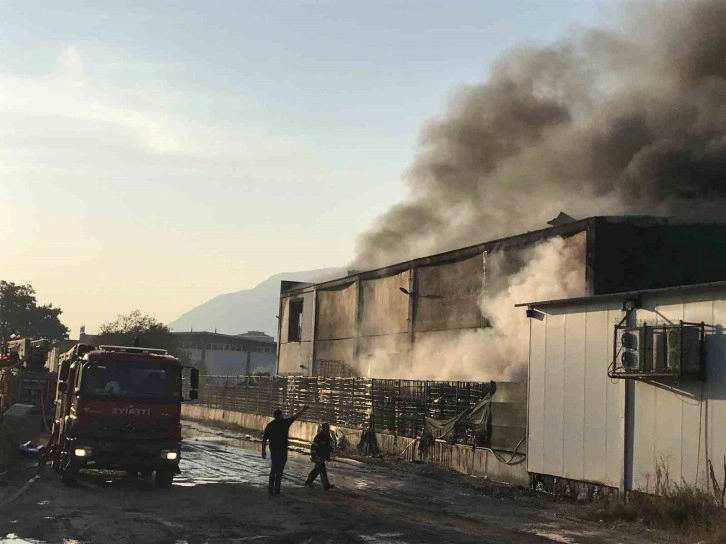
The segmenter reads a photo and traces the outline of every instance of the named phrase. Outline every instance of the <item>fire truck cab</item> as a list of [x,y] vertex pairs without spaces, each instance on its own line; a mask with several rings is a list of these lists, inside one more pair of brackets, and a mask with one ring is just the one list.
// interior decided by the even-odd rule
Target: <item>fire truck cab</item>
[[[55,470],[61,472],[63,482],[69,484],[75,481],[81,469],[118,470],[149,477],[154,472],[156,487],[170,488],[175,473],[179,472],[181,440],[182,366],[178,359],[168,354],[166,350],[123,346],[101,346],[97,348],[89,345],[79,344],[60,357],[55,408],[55,416],[49,448],[49,455]],[[189,400],[197,399],[198,370],[191,367]]]

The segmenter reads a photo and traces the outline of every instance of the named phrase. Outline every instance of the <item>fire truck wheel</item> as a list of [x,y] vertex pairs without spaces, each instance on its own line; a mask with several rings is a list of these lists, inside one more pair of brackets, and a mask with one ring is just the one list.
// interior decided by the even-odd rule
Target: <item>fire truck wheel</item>
[[156,471],[155,478],[155,486],[158,488],[170,488],[172,484],[174,474],[173,469],[162,469]]
[[62,473],[61,480],[64,485],[73,486],[76,482],[78,477],[79,469],[78,465],[70,461],[67,466],[63,469]]

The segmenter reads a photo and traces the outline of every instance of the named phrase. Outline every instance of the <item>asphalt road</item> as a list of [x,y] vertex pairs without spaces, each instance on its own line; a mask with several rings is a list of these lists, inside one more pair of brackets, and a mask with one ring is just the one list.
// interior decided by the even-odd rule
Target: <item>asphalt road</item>
[[182,471],[171,490],[157,490],[148,481],[88,473],[75,488],[64,488],[50,469],[23,495],[0,512],[0,543],[159,543],[182,544],[240,542],[316,544],[361,543],[385,544],[500,543],[644,543],[644,538],[593,524],[585,524],[557,516],[557,512],[540,504],[530,504],[514,499],[498,499],[457,485],[383,467],[351,461],[330,463],[329,472],[336,489],[325,492],[318,483],[315,490],[300,485],[312,465],[307,457],[291,452],[281,497],[267,498],[266,485],[269,461],[262,460],[258,451],[239,447],[243,443],[198,427],[188,428],[182,455]]

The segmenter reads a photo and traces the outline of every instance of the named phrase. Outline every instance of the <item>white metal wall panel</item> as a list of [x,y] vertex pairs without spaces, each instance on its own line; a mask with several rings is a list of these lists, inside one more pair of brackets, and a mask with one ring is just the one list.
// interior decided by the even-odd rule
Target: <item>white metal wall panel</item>
[[[633,466],[636,473],[645,474],[652,486],[655,479],[658,464],[665,464],[668,470],[669,478],[673,481],[679,482],[681,477],[682,401],[678,393],[664,387],[658,387],[651,383],[650,387],[654,389],[655,402],[654,421],[646,422],[654,431],[652,457],[641,458],[639,454],[634,455]],[[682,297],[675,294],[663,294],[656,298],[655,311],[660,322],[669,323],[676,323],[684,318]],[[641,319],[653,319],[642,311],[638,313]],[[673,380],[665,380],[664,384],[667,388],[672,384]]]
[[584,413],[585,422],[584,433],[584,479],[593,482],[609,483],[607,476],[607,394],[606,390],[607,378],[607,358],[609,339],[608,331],[610,327],[608,311],[602,307],[598,309],[594,308],[586,314],[586,326],[585,393],[586,402]]
[[565,408],[564,399],[565,395],[564,384],[564,369],[565,314],[558,315],[550,313],[546,319],[545,369],[544,384],[545,388],[544,407],[545,422],[544,427],[544,450],[543,457],[544,473],[554,475],[562,475],[563,463],[563,416]]
[[704,427],[707,433],[706,457],[712,460],[717,480],[723,483],[724,476],[723,457],[726,453],[726,336],[723,328],[726,324],[726,297],[724,292],[721,298],[713,301],[713,317],[710,323],[721,327],[714,334],[707,337],[706,348],[707,366],[706,389],[709,401],[704,409],[706,421]]
[[[632,457],[633,488],[651,492],[656,490],[658,464],[665,463],[669,468],[669,477],[679,478],[681,462],[680,442],[682,417],[680,404],[670,386],[671,380],[660,380],[658,385],[653,380],[636,384],[633,404],[634,412],[634,445]],[[683,305],[681,297],[665,294],[657,298],[652,300],[647,298],[642,301],[643,308],[637,311],[638,321],[667,324],[683,320]]]
[[[633,465],[633,488],[647,491],[655,491],[657,465],[665,467],[671,482],[684,482],[697,485],[706,484],[706,428],[703,421],[705,408],[701,401],[706,384],[691,378],[677,380],[646,381],[636,384],[634,404],[635,409]],[[697,293],[688,295],[669,293],[644,298],[644,309],[638,311],[638,320],[647,322],[676,323],[680,321],[714,323],[714,317],[712,297]]]
[[585,367],[584,363],[586,354],[586,312],[567,314],[565,325],[565,351],[564,400],[565,404],[563,418],[563,474],[567,479],[581,480],[585,478],[584,467],[584,447],[585,407],[586,403],[585,394]]
[[[529,455],[528,470],[532,472],[619,486],[625,465],[624,437],[626,380],[612,380],[607,377],[607,367],[612,358],[614,325],[622,319],[621,300],[607,302],[578,303],[569,307],[545,308],[546,317],[542,321],[530,319]],[[723,457],[726,452],[726,336],[722,328],[726,323],[726,288],[699,291],[644,294],[644,308],[637,311],[637,320],[662,323],[703,322],[714,327],[707,330],[706,354],[707,380],[703,383],[692,378],[651,380],[633,383],[633,433],[632,472],[634,489],[654,491],[656,466],[660,461],[667,465],[670,481],[703,485],[707,483],[707,460],[712,459],[718,478],[723,478]]]
[[543,320],[535,319],[529,319],[530,329],[530,355],[528,395],[528,415],[527,468],[529,472],[544,474],[543,456],[544,450],[544,411],[545,385],[544,381],[545,369],[546,315]]
[[603,340],[605,347],[605,357],[595,361],[601,381],[606,390],[607,407],[606,418],[606,473],[605,482],[612,486],[620,486],[623,472],[624,454],[624,442],[623,433],[624,429],[625,383],[620,380],[611,380],[607,375],[607,368],[613,357],[613,348],[614,326],[623,319],[624,314],[620,308],[608,310],[606,328]]
[[653,485],[651,481],[655,467],[653,463],[655,456],[655,425],[657,409],[656,396],[657,389],[650,384],[643,382],[636,382],[634,386],[635,390],[633,404],[634,413],[633,444],[632,488],[646,491],[652,490]]
[[[646,461],[644,468],[655,467],[656,462],[666,463],[670,476],[676,482],[680,481],[682,427],[681,426],[682,419],[681,408],[682,402],[677,393],[661,387],[655,387],[650,384],[655,389],[654,393],[656,398],[655,420],[652,426],[654,430],[654,452],[655,458]],[[635,458],[634,468],[638,466],[639,459]]]
[[[705,409],[703,403],[706,393],[706,383],[699,380],[688,378],[680,381],[680,385],[684,392],[684,397],[680,399],[682,415],[681,426],[682,431],[681,454],[681,478],[685,481],[698,486],[702,486],[707,483],[706,452],[706,436],[704,423]],[[698,323],[713,323],[713,293],[708,293],[708,300],[703,300],[703,294],[687,298],[683,311],[684,321]]]

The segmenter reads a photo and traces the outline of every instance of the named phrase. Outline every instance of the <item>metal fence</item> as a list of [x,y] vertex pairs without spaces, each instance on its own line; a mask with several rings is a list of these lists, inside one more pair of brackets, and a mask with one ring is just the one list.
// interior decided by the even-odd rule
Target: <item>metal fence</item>
[[[314,421],[328,421],[334,425],[363,429],[372,423],[377,432],[384,432],[407,437],[421,436],[425,416],[444,419],[453,417],[482,400],[490,383],[474,382],[455,382],[316,377],[202,376],[200,382],[199,400],[195,403],[218,408],[268,416],[278,407],[288,414],[294,413],[304,405],[310,406],[303,419]],[[526,387],[522,384],[498,383],[496,392],[492,398],[492,447],[511,450],[524,435],[526,424]],[[460,437],[465,443],[474,437]]]

